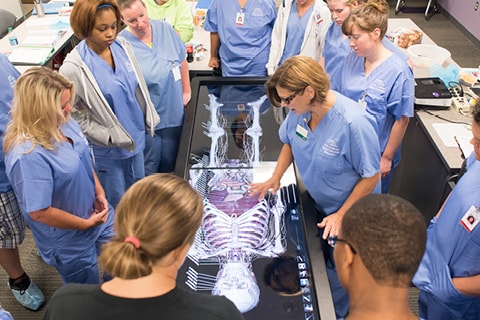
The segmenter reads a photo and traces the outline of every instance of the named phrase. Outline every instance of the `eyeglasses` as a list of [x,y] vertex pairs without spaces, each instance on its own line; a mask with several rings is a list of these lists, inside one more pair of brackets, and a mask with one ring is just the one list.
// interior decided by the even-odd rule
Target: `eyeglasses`
[[327,240],[328,243],[331,247],[335,248],[337,242],[342,242],[348,245],[351,249],[354,254],[356,254],[357,253],[353,246],[346,240],[338,238],[337,236],[330,236],[332,237],[328,237]]
[[285,98],[279,97],[281,102],[283,102],[287,105],[289,105],[293,99],[297,96],[298,92],[295,93]]

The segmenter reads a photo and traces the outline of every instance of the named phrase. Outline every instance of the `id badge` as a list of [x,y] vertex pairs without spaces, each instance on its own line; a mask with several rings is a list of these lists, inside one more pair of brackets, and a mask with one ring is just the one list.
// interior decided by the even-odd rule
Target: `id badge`
[[364,110],[368,109],[367,108],[366,96],[367,94],[368,93],[364,92],[361,97],[358,101],[359,102],[357,102],[360,107]]
[[239,11],[241,12],[237,12],[236,17],[235,23],[238,25],[242,25],[244,24],[244,20],[245,16],[243,11]]
[[461,219],[461,223],[465,229],[469,232],[473,231],[480,221],[480,214],[478,210],[475,206],[472,205],[469,209],[464,215]]
[[302,140],[306,140],[308,135],[308,131],[303,127],[301,125],[297,125],[296,130],[296,135],[302,139]]
[[179,81],[181,78],[180,67],[177,65],[172,68],[172,72],[174,79],[174,81]]
[[364,110],[368,109],[367,108],[367,104],[363,96],[362,98],[358,100],[358,105]]

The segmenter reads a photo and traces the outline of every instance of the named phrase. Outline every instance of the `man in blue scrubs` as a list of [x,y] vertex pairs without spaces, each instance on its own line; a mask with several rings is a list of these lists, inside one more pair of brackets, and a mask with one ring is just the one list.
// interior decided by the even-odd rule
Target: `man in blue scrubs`
[[427,231],[427,245],[425,254],[412,282],[420,289],[419,302],[420,319],[437,320],[457,319],[468,320],[478,320],[480,316],[480,211],[480,102],[473,108],[472,133],[473,137],[470,142],[474,146],[474,150],[467,160],[466,165],[467,171],[460,179],[446,201],[441,210],[431,221]]
[[217,68],[221,65],[223,77],[242,76],[267,76],[266,66],[269,56],[271,40],[271,35],[277,12],[275,0],[213,0],[207,12],[204,28],[210,32],[211,46],[211,55],[208,67]]

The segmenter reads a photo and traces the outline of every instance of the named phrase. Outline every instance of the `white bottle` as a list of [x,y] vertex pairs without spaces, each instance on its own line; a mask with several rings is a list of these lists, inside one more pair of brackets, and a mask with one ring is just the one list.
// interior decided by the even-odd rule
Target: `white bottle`
[[13,29],[12,27],[8,27],[8,38],[9,42],[12,47],[17,47],[19,43],[18,40],[17,36],[14,34]]
[[42,0],[34,0],[34,5],[36,10],[37,16],[38,17],[44,17],[45,15],[44,9],[43,7]]

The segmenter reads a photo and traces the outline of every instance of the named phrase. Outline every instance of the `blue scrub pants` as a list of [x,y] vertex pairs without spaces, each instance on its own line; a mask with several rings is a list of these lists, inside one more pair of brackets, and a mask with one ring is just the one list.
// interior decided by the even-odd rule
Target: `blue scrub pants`
[[389,188],[392,181],[393,176],[394,174],[395,168],[392,164],[392,167],[390,173],[386,177],[382,178],[381,179],[381,190],[382,194],[388,194],[389,192]]
[[182,130],[182,126],[175,127],[171,127],[160,129],[155,131],[155,138],[148,134],[146,136],[144,155],[145,161],[145,175],[149,175],[155,173],[171,173],[174,171]]
[[[340,283],[337,272],[335,266],[333,250],[334,250],[322,236],[324,228],[319,229],[320,242],[325,261],[327,274],[328,278],[334,306],[336,317],[337,320],[342,320],[348,315],[349,307],[349,298],[347,293]],[[315,208],[317,218],[317,222],[321,222],[326,215]]]
[[74,243],[66,244],[61,248],[53,249],[53,254],[55,257],[55,262],[51,265],[56,268],[62,279],[63,284],[72,283],[77,283],[96,284],[100,283],[98,263],[98,256],[100,255],[102,245],[108,242],[114,235],[113,223],[114,219],[114,211],[111,206],[109,209],[109,215],[105,223],[96,227],[101,229],[96,240],[92,239],[91,245],[87,247],[81,246],[75,246]]
[[123,195],[128,188],[137,181],[145,177],[144,160],[143,152],[140,152],[130,158],[117,160],[115,159],[110,159],[96,158],[95,170],[100,181],[105,191],[108,202],[115,208]]

